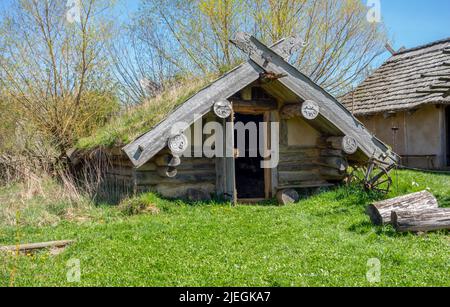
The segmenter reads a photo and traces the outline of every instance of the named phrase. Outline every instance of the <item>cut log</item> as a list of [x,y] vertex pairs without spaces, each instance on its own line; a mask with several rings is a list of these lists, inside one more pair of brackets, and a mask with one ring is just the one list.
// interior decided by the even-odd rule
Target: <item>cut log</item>
[[0,251],[8,252],[30,252],[35,250],[46,249],[63,248],[75,242],[76,241],[69,240],[65,240],[67,241],[56,241],[41,243],[27,244],[11,246],[6,246],[0,247]]
[[285,190],[280,190],[277,194],[277,199],[280,205],[285,205],[292,204],[298,202],[300,198],[298,192],[292,189],[287,189]]
[[166,177],[169,178],[174,178],[177,176],[178,172],[178,171],[176,168],[172,167],[158,167],[157,171],[158,175],[164,178]]
[[349,155],[352,155],[356,153],[359,147],[357,142],[354,138],[347,136],[343,136],[345,137],[331,137],[327,139],[327,141],[331,146],[334,149],[342,150],[344,152]]
[[430,209],[434,209],[438,208],[438,201],[432,194],[427,191],[420,192],[403,196],[375,203],[370,205],[367,210],[367,213],[370,217],[372,221],[375,225],[386,225],[391,223],[391,213],[394,211],[399,212],[403,212],[405,211],[411,213],[419,212]]
[[309,120],[313,120],[317,118],[318,117],[320,113],[320,109],[319,105],[315,102],[310,100],[306,100],[302,105],[301,109],[301,113],[304,118]]
[[295,103],[297,104],[288,104],[283,107],[280,111],[280,115],[281,119],[288,120],[296,117],[300,117],[302,116],[301,109],[302,107],[300,103]]
[[427,232],[441,230],[450,230],[450,209],[430,209],[425,211],[413,212],[404,211],[396,212],[394,210],[391,214],[392,223],[397,232]]
[[161,166],[176,167],[180,166],[181,162],[181,160],[179,156],[175,156],[170,154],[165,154],[155,158],[155,163],[157,166]]
[[224,99],[215,103],[213,108],[214,112],[219,118],[224,119],[230,117],[233,111],[233,107],[231,103],[228,100]]
[[320,107],[314,101],[308,100],[301,104],[300,103],[292,104],[288,104],[283,107],[280,112],[281,118],[287,120],[297,117],[304,118],[310,120],[314,120],[319,116],[320,112]]
[[169,138],[168,142],[168,146],[173,155],[180,155],[184,153],[188,148],[189,144],[188,138],[183,134],[179,134]]

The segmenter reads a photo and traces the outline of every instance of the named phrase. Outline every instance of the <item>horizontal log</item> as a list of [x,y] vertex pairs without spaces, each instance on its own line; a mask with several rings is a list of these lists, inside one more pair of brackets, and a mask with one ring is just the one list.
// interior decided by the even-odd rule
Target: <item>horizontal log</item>
[[16,251],[21,252],[26,252],[43,249],[52,248],[63,248],[69,245],[74,243],[76,241],[70,240],[66,240],[62,241],[56,241],[40,243],[26,244],[19,245],[7,246],[0,247],[0,251],[8,251],[12,252]]
[[166,178],[173,178],[177,176],[178,172],[178,171],[176,168],[172,167],[158,167],[157,172],[160,177]]
[[162,166],[177,167],[181,164],[181,160],[180,157],[169,154],[163,154],[165,155],[158,156],[154,159],[154,163],[158,166]]
[[300,182],[289,184],[280,184],[278,185],[278,189],[299,189],[312,188],[331,187],[335,185],[324,180],[317,180],[315,181],[310,181]]
[[375,225],[384,225],[392,223],[391,216],[392,211],[400,212],[404,212],[403,211],[411,213],[418,212],[426,210],[438,208],[438,201],[432,194],[427,191],[420,192],[399,197],[378,202],[370,205],[367,209],[367,213],[370,217],[372,221]]
[[302,117],[301,109],[302,107],[301,103],[297,103],[293,104],[287,104],[282,107],[280,111],[280,118],[284,120],[287,120],[298,117]]
[[281,171],[294,171],[311,170],[320,168],[328,168],[334,170],[336,170],[340,172],[345,173],[348,168],[348,162],[344,158],[336,157],[320,157],[315,159],[311,158],[300,158],[296,161],[283,161],[279,163],[278,170]]
[[324,178],[320,175],[319,170],[312,170],[310,171],[295,171],[283,172],[279,172],[279,185],[289,186],[293,186],[300,185],[306,182],[315,181],[319,181],[323,179]]
[[136,173],[136,180],[138,185],[147,185],[170,184],[181,184],[203,182],[216,182],[216,177],[214,172],[207,172],[201,171],[199,172],[182,172],[184,173],[179,172],[176,177],[172,178],[163,178],[155,172],[140,172]]
[[278,105],[276,101],[272,100],[239,100],[233,99],[233,108],[235,112],[240,113],[254,113],[274,111],[278,109]]
[[354,138],[347,136],[343,136],[345,137],[330,137],[327,139],[327,143],[334,149],[341,150],[347,154],[352,155],[356,153],[359,147],[356,140]]
[[450,209],[429,209],[417,212],[413,212],[403,211],[398,212],[394,211],[391,213],[391,217],[392,223],[397,232],[427,232],[441,230],[450,230]]

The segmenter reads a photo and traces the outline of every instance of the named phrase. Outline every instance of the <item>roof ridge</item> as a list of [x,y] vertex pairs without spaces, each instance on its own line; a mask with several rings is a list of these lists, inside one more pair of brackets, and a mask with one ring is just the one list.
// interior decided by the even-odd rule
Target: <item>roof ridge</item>
[[425,44],[410,48],[399,51],[394,54],[393,57],[407,53],[420,50],[423,49],[429,48],[439,44],[444,44],[442,43],[450,42],[450,37],[442,39],[429,43]]

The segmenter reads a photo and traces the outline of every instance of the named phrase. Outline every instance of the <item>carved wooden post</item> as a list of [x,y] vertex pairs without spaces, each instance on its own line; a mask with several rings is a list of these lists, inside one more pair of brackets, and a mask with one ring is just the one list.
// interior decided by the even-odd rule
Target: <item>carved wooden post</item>
[[233,110],[232,105],[228,100],[223,100],[216,102],[214,105],[214,113],[220,118],[225,119],[231,116]]

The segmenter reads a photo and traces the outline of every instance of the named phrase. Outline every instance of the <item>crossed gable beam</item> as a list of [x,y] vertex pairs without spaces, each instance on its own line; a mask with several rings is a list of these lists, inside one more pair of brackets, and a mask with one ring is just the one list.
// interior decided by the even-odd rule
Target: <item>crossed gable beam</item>
[[352,114],[333,97],[300,72],[287,62],[288,58],[301,47],[302,42],[299,38],[293,37],[281,40],[273,46],[269,48],[254,37],[240,32],[232,42],[250,57],[249,61],[239,66],[193,96],[177,109],[167,118],[150,131],[123,148],[135,167],[142,166],[168,145],[168,139],[173,136],[172,126],[181,122],[190,126],[201,117],[210,112],[215,102],[226,99],[260,78],[262,73],[274,73],[283,77],[278,80],[299,97],[304,100],[312,100],[320,106],[320,115],[330,122],[345,135],[354,138],[365,155],[389,162],[396,162],[397,156],[383,143],[374,137]]
[[[156,154],[167,146],[168,139],[171,137],[171,130],[174,125],[181,122],[186,124],[191,125],[202,116],[210,112],[215,102],[228,98],[234,94],[260,78],[260,74],[265,71],[255,63],[248,61],[229,72],[216,81],[193,96],[177,109],[167,118],[150,131],[141,136],[131,143],[123,148],[123,150],[131,160],[135,167],[140,167],[153,158]],[[277,42],[272,48],[274,52],[278,52],[285,57],[289,57],[294,50],[298,40],[297,38],[288,38]]]
[[250,59],[262,69],[276,74],[285,75],[279,81],[304,101],[308,100],[316,102],[320,109],[320,115],[342,132],[346,136],[351,137],[357,141],[359,149],[369,158],[375,158],[390,164],[398,161],[398,156],[394,153],[382,142],[366,129],[364,125],[359,121],[339,102],[335,98],[290,64],[281,56],[252,36],[245,33],[239,33],[231,42],[237,47],[249,55]]

